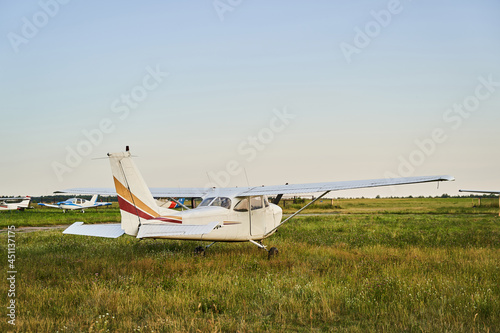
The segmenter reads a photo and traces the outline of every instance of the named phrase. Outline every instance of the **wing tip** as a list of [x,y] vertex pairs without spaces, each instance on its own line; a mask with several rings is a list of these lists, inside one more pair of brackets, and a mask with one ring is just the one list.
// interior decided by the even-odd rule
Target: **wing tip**
[[454,177],[450,175],[445,175],[441,177],[444,181],[454,181],[456,180],[455,177]]

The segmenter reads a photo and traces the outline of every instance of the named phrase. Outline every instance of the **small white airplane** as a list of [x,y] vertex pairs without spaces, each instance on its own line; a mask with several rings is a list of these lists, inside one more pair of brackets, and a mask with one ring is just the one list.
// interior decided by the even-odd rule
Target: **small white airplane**
[[37,205],[48,207],[62,209],[64,213],[67,210],[81,210],[83,214],[86,209],[112,205],[109,203],[97,202],[98,194],[94,194],[90,201],[85,199],[79,198],[71,198],[67,200],[59,202],[55,204],[50,204],[40,203]]
[[22,211],[27,208],[29,208],[30,200],[31,202],[31,198],[30,196],[26,196],[24,197],[0,198],[0,210],[18,210]]
[[[116,238],[124,234],[140,238],[156,238],[205,241],[212,241],[205,247],[198,246],[195,251],[201,253],[216,242],[250,242],[263,249],[268,249],[261,241],[270,236],[280,227],[307,207],[332,191],[439,181],[451,181],[455,179],[450,176],[413,177],[401,178],[288,185],[224,188],[157,188],[152,191],[148,188],[143,178],[132,159],[128,147],[125,152],[108,154],[121,214],[121,224],[97,224],[85,225],[81,222],[75,222],[62,233],[68,234]],[[268,202],[267,195],[275,195],[311,193],[323,193],[286,219],[282,221],[282,210],[277,204]],[[200,197],[204,200],[195,208],[179,211],[158,207],[152,195],[162,197]],[[85,194],[91,191],[98,193],[97,189],[74,188],[65,190],[60,192]],[[273,246],[268,251],[270,257],[278,252]],[[106,193],[113,190],[107,189],[100,189]]]

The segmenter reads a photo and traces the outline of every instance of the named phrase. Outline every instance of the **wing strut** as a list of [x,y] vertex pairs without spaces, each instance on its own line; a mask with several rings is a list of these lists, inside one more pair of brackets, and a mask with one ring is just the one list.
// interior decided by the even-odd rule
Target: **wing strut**
[[[283,195],[283,193],[280,194],[279,193],[273,201],[273,204],[278,205]],[[288,185],[288,181],[287,183],[284,185]]]
[[270,231],[266,233],[264,237],[266,237],[271,234],[282,225],[286,222],[290,220],[292,218],[297,215],[303,210],[330,192],[330,190],[328,190],[318,197],[306,205],[290,216],[283,221],[276,227],[274,228]]

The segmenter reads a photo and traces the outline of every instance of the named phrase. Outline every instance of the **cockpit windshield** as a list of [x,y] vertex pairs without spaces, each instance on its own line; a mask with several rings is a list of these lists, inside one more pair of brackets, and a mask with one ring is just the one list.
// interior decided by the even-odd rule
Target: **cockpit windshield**
[[226,197],[209,197],[205,199],[200,203],[199,207],[208,206],[219,206],[228,209],[232,208],[231,207],[231,199],[230,199]]
[[210,197],[206,198],[201,202],[199,206],[201,207],[204,206],[209,206],[211,202],[216,198],[213,197]]

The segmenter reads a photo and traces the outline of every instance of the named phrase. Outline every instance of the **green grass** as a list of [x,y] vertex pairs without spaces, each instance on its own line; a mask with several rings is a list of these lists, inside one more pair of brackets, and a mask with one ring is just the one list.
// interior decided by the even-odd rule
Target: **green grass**
[[[366,214],[357,213],[303,217],[290,221],[264,243],[280,250],[279,257],[268,260],[265,252],[248,243],[219,243],[208,249],[206,258],[194,256],[193,251],[199,242],[148,240],[139,241],[131,237],[124,237],[114,240],[64,235],[59,230],[16,234],[18,322],[15,328],[7,324],[7,317],[2,315],[0,331],[37,332],[186,332],[307,332],[311,331],[366,332],[500,332],[500,221],[497,214],[389,213]],[[6,263],[6,233],[1,233],[0,244],[4,244],[0,257]],[[7,282],[0,284],[1,299],[7,300]],[[76,215],[77,217],[103,214],[99,211]]]
[[[410,214],[415,213],[438,214],[458,214],[499,213],[499,198],[482,198],[480,207],[478,198],[461,197],[463,198],[390,198],[368,199],[335,199],[332,206],[332,200],[326,199],[316,203],[307,208],[304,212],[317,213],[333,212],[349,214],[364,213],[389,213]],[[284,213],[292,213],[301,208],[303,204],[294,204],[287,200],[284,209]],[[283,201],[279,204],[283,209]],[[311,201],[309,198],[306,203]]]
[[61,209],[35,206],[33,208],[22,211],[13,210],[9,211],[0,211],[0,228],[7,228],[7,226],[14,225],[17,227],[28,226],[46,226],[71,224],[77,221],[84,221],[87,223],[120,222],[120,216],[118,207],[116,203],[113,203],[113,205],[108,207],[102,207],[95,209],[87,209],[84,214],[80,211],[67,211],[65,214]]
[[[421,213],[430,214],[461,214],[466,215],[489,214],[494,215],[499,213],[498,198],[482,198],[481,206],[477,206],[479,199],[465,198],[393,198],[371,199],[335,199],[333,207],[329,198],[310,206],[301,213],[374,214],[417,214]],[[0,228],[5,228],[10,225],[21,226],[37,226],[68,225],[80,220],[87,223],[120,222],[120,217],[117,202],[109,207],[103,207],[96,209],[89,209],[83,214],[79,211],[69,211],[65,213],[58,209],[36,206],[24,211],[0,211]],[[284,210],[284,214],[290,214],[301,208],[305,204],[292,204],[288,201]],[[282,201],[279,206],[284,206]],[[306,199],[306,203],[311,201]]]

